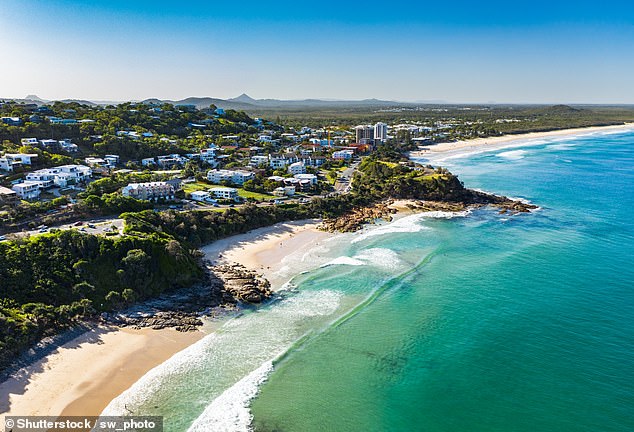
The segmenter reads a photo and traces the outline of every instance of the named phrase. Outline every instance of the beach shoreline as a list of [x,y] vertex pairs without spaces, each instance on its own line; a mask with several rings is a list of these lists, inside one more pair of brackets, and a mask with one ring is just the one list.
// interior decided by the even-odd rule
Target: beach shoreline
[[[55,348],[47,355],[16,371],[0,385],[0,423],[6,415],[46,415],[50,416],[69,415],[99,415],[108,404],[152,369],[204,337],[213,329],[191,332],[179,332],[173,329],[154,330],[149,328],[137,329],[108,326],[95,326]],[[219,240],[201,249],[208,259],[216,264],[227,263],[238,263],[261,274],[271,281],[274,289],[280,289],[286,280],[283,271],[285,256],[296,253],[333,234],[317,230],[318,220],[308,220],[278,224]]]
[[423,146],[417,151],[410,152],[410,157],[431,157],[466,153],[474,151],[486,151],[490,149],[502,148],[506,145],[518,144],[519,141],[526,145],[531,145],[531,141],[548,138],[589,135],[601,132],[612,132],[616,133],[634,130],[634,123],[626,123],[620,125],[598,126],[564,129],[541,132],[534,132],[522,134],[510,134],[499,136],[456,141],[454,142],[445,142],[431,145]]

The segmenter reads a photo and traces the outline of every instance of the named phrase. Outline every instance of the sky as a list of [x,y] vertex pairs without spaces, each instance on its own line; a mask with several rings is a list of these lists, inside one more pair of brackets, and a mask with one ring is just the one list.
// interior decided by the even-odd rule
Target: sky
[[48,100],[69,98],[116,101],[155,98],[177,100],[191,96],[229,98],[245,93],[255,98],[296,99],[377,99],[405,101],[444,101],[458,103],[634,103],[634,2],[533,0],[529,2],[472,0],[437,1],[303,1],[241,2],[138,0],[0,0],[0,97],[21,98],[32,94]]

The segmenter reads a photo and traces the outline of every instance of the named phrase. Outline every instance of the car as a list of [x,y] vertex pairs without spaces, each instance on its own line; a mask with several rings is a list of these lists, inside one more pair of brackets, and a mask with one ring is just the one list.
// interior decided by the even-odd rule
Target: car
[[94,229],[97,227],[93,224],[91,223],[87,225],[88,227],[89,228]]
[[48,229],[46,228],[41,228],[37,231],[40,233],[44,233],[48,231]]
[[83,224],[83,222],[81,221],[77,221],[79,222],[74,223],[73,226],[82,226]]
[[0,235],[0,241],[4,241],[7,240],[6,236],[2,235]]

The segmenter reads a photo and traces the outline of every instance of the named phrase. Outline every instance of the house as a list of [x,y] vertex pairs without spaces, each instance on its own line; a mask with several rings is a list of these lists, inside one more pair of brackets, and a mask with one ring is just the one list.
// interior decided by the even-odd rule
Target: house
[[234,188],[224,187],[218,187],[210,189],[210,192],[217,198],[221,199],[225,199],[238,200],[238,190]]
[[303,157],[299,160],[307,166],[318,167],[322,166],[325,162],[326,158],[322,156],[310,156],[306,157]]
[[306,172],[306,167],[303,162],[297,162],[290,164],[288,168],[288,172],[293,175],[300,174],[305,174]]
[[3,157],[18,164],[25,165],[31,165],[32,163],[32,159],[38,157],[38,155],[36,154],[10,153],[6,153]]
[[143,166],[151,166],[156,165],[156,163],[155,158],[145,158],[141,160],[142,167]]
[[4,123],[10,126],[21,126],[22,124],[22,120],[18,117],[1,117],[0,120]]
[[274,169],[284,169],[290,164],[296,161],[293,157],[287,157],[289,156],[271,154],[269,157],[269,166]]
[[77,145],[72,143],[70,139],[63,139],[58,141],[58,143],[61,149],[67,152],[72,153],[77,152],[79,149]]
[[37,138],[22,138],[21,140],[21,144],[27,146],[37,146],[39,141],[38,140]]
[[58,141],[53,139],[43,139],[45,140],[40,140],[39,142],[42,147],[47,148],[57,147],[58,145]]
[[269,157],[268,156],[256,155],[257,156],[252,156],[250,159],[249,165],[252,167],[260,167],[268,165],[269,161]]
[[162,168],[170,168],[174,166],[180,166],[185,164],[186,159],[181,156],[177,154],[170,154],[172,155],[160,156],[157,157],[157,164]]
[[89,167],[81,165],[65,165],[52,168],[38,170],[27,174],[26,179],[30,181],[40,182],[42,188],[46,188],[55,185],[62,187],[83,182],[90,178],[92,175],[92,171]]
[[114,167],[119,164],[120,160],[120,156],[119,155],[115,155],[111,154],[110,155],[106,155],[105,154],[104,159],[108,164],[109,166]]
[[354,154],[354,150],[343,150],[339,151],[336,151],[332,153],[332,158],[336,160],[351,160]]
[[317,185],[318,183],[318,179],[316,175],[312,174],[298,174],[293,177],[301,182],[307,182],[311,185]]
[[122,189],[122,195],[125,197],[129,197],[140,200],[155,201],[162,199],[169,200],[173,200],[175,192],[174,187],[166,182],[150,182],[146,183],[131,183]]
[[12,186],[12,190],[22,199],[30,200],[37,199],[40,194],[40,186],[39,182],[25,181]]
[[216,169],[208,171],[207,175],[207,179],[211,182],[217,184],[223,182],[228,182],[239,185],[243,185],[246,181],[251,180],[255,178],[255,174],[252,172],[241,170],[219,170]]
[[9,172],[13,172],[14,170],[22,165],[21,162],[13,160],[13,159],[5,157],[1,157],[0,160],[0,170],[6,171]]
[[198,202],[215,202],[215,198],[212,198],[211,193],[207,191],[195,191],[190,194],[191,199]]
[[2,186],[0,186],[0,204],[6,204],[11,203],[17,201],[18,196],[15,190],[10,189]]
[[285,196],[294,196],[296,191],[296,190],[295,186],[283,186],[285,187],[280,187],[276,188],[273,192],[273,195],[280,197]]

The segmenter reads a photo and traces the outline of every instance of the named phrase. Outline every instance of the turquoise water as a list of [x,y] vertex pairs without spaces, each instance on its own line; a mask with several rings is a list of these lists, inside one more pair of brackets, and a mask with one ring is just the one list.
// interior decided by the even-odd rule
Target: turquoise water
[[359,233],[340,235],[285,263],[298,271],[282,300],[227,322],[220,330],[156,368],[105,410],[114,415],[132,407],[136,413],[165,415],[167,431],[348,431],[634,431],[634,222],[630,212],[634,204],[634,133],[580,137],[563,141],[535,141],[520,148],[510,148],[438,161],[460,175],[468,186],[528,199],[542,208],[534,214],[511,216],[484,209],[465,214],[412,215]]
[[[526,198],[544,208],[535,214],[511,217],[480,210],[465,218],[417,222],[429,228],[415,233],[391,233],[354,244],[351,250],[378,247],[396,251],[401,259],[413,264],[413,269],[384,282],[382,295],[351,318],[280,360],[252,406],[257,431],[634,431],[634,225],[632,215],[634,203],[634,134],[587,137],[561,143],[500,151],[444,161],[467,185]],[[351,281],[368,278],[365,267],[340,279],[342,292]]]

